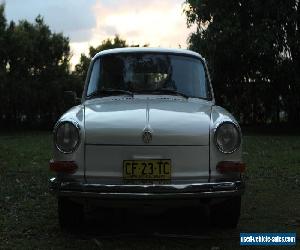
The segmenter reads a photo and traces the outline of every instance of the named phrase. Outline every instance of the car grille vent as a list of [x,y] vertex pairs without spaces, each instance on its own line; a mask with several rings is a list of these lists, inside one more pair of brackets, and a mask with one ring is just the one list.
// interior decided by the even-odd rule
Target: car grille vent
[[[156,97],[158,96],[151,98],[148,99],[154,99],[169,100],[181,100],[180,98],[174,97]],[[122,100],[132,100],[132,97],[116,97],[110,100],[113,100],[111,101]]]
[[130,100],[133,98],[129,97],[118,97],[116,98],[110,99],[114,101],[117,100]]
[[180,98],[172,97],[161,97],[158,99],[167,100],[180,100]]

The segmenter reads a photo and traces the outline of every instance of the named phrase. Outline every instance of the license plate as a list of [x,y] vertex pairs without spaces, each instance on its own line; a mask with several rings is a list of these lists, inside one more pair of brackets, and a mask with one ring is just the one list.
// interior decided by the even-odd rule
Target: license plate
[[171,177],[171,160],[167,159],[161,159],[157,160],[124,160],[123,163],[123,178],[126,179],[132,180],[133,179],[141,179],[145,180],[149,179],[153,180],[163,180],[170,179]]

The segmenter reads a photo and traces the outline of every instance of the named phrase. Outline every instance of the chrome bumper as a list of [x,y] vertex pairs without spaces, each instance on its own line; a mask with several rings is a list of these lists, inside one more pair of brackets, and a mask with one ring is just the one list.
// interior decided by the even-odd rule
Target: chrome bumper
[[150,184],[145,185],[143,184],[139,185],[117,184],[93,184],[71,181],[60,181],[56,178],[51,178],[49,181],[49,186],[50,192],[59,196],[107,199],[175,199],[209,198],[215,198],[241,195],[244,191],[244,182],[240,180],[232,181],[211,182],[199,183],[196,182],[184,184]]

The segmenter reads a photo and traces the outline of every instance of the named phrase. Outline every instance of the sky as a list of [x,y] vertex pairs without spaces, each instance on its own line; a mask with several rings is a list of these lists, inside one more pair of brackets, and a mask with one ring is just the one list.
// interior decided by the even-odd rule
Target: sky
[[129,44],[138,44],[142,45],[147,44],[151,47],[167,47],[178,48],[180,45],[183,49],[187,47],[187,38],[194,28],[187,29],[186,18],[183,12],[184,5],[183,4],[184,0],[0,0],[0,2],[5,2],[5,13],[8,21],[12,20],[16,21],[26,19],[32,22],[40,14],[53,32],[62,32],[70,38],[70,43],[72,54],[71,64],[74,65],[79,62],[80,54],[88,52],[89,46],[97,46],[104,40],[108,38],[112,38],[117,34]]

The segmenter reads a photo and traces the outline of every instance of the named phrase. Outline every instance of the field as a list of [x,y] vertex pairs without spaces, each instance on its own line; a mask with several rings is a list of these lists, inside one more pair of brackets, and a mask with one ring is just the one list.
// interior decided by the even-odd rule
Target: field
[[199,215],[198,211],[177,210],[172,211],[169,217],[151,216],[141,216],[135,220],[132,214],[123,215],[112,210],[104,222],[98,215],[91,216],[84,230],[76,234],[62,233],[58,226],[56,210],[56,200],[48,192],[47,178],[53,174],[48,171],[48,162],[51,156],[51,134],[43,132],[30,133],[6,134],[0,135],[0,249],[145,249],[239,249],[239,232],[297,232],[298,240],[297,244],[299,248],[300,222],[300,136],[262,136],[250,135],[244,137],[244,159],[247,164],[247,172],[245,176],[247,183],[247,189],[243,199],[241,220],[237,230],[222,231],[209,227],[205,217]]

